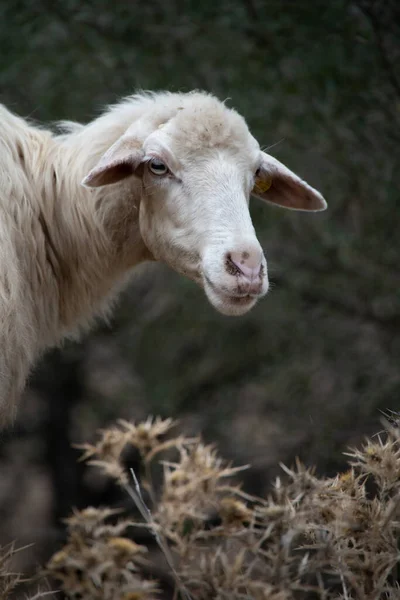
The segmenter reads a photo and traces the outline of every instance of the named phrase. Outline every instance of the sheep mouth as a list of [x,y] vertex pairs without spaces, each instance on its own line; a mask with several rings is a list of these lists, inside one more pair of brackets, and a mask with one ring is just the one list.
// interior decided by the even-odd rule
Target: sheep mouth
[[204,278],[207,285],[212,289],[214,293],[234,303],[239,304],[244,303],[260,298],[264,294],[258,293],[251,293],[248,291],[243,291],[239,289],[235,290],[231,290],[225,286],[220,287],[216,285],[205,274]]
[[245,305],[252,302],[259,297],[257,296],[252,296],[248,294],[247,295],[233,296],[226,296],[227,300],[233,304],[238,305]]
[[219,296],[223,302],[231,305],[234,307],[246,307],[254,304],[258,300],[259,296],[249,295],[250,294],[242,295],[244,294],[238,295],[228,295],[222,292],[216,292]]
[[215,285],[206,277],[204,279],[204,290],[210,302],[218,312],[230,316],[241,316],[250,310],[256,303],[260,296],[240,293],[236,293],[219,288]]

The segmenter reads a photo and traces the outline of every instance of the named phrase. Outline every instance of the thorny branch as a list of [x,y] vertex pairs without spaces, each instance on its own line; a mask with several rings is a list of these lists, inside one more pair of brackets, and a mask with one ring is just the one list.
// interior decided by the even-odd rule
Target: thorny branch
[[144,520],[148,523],[158,545],[165,557],[168,565],[173,575],[176,584],[183,598],[187,600],[191,600],[191,597],[179,577],[175,569],[173,559],[167,543],[154,521],[150,510],[145,503],[141,492],[140,485],[133,469],[130,470],[134,484],[134,489],[129,484],[125,484],[124,487],[127,492],[134,501]]

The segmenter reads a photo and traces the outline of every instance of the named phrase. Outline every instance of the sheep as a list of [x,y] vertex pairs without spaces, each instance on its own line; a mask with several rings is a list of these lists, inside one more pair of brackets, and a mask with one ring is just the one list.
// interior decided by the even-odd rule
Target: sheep
[[144,261],[161,261],[199,284],[214,307],[225,315],[244,315],[268,290],[267,264],[249,214],[249,194],[268,202],[292,209],[311,211],[325,210],[327,204],[321,195],[276,159],[262,151],[249,130],[243,117],[210,94],[197,91],[189,93],[140,93],[121,100],[87,125],[67,122],[54,132],[35,125],[13,114],[0,104],[0,422],[3,427],[15,417],[17,404],[32,366],[45,350],[88,329],[96,318],[108,313],[113,301],[136,265]]

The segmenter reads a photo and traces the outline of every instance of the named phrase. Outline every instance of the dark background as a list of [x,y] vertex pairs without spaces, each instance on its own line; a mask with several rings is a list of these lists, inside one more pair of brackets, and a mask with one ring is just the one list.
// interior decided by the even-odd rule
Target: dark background
[[46,122],[61,119],[90,120],[107,104],[138,89],[186,91],[196,88],[212,91],[242,113],[262,146],[273,146],[270,152],[321,191],[329,202],[329,211],[317,215],[297,214],[251,202],[253,219],[268,260],[274,290],[247,316],[235,320],[215,313],[199,288],[160,265],[141,266],[120,301],[111,324],[101,324],[80,342],[49,353],[36,370],[25,394],[14,429],[0,440],[0,545],[15,539],[19,545],[36,544],[20,555],[19,566],[28,573],[63,542],[62,518],[74,507],[119,501],[111,485],[75,461],[79,454],[70,444],[93,440],[96,429],[119,417],[139,420],[151,414],[178,417],[187,433],[202,431],[207,441],[217,441],[222,454],[237,463],[254,465],[244,476],[248,491],[263,494],[279,471],[279,460],[291,464],[297,456],[329,476],[344,466],[343,450],[380,429],[380,409],[399,409],[400,307],[399,265],[400,197],[400,4],[395,0],[320,1],[204,0],[105,1],[53,0],[0,2],[0,101],[21,115]]

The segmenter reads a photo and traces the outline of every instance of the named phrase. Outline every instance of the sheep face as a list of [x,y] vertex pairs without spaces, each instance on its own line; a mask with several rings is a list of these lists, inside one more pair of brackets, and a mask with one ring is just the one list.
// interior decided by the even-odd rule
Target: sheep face
[[227,315],[240,315],[249,310],[268,290],[268,278],[266,261],[254,230],[249,211],[249,199],[257,166],[258,152],[244,158],[229,149],[212,149],[199,156],[187,156],[179,161],[166,146],[162,146],[153,138],[146,146],[146,162],[143,174],[143,195],[140,207],[140,228],[144,241],[155,257],[197,282],[203,287],[209,300],[216,309]]
[[253,226],[249,211],[249,200],[251,193],[268,202],[299,210],[323,210],[327,205],[317,191],[310,187],[278,161],[264,153],[250,133],[242,117],[213,98],[202,96],[202,102],[180,107],[166,123],[158,123],[150,118],[147,122],[133,125],[107,153],[84,181],[85,185],[95,186],[118,181],[134,174],[142,180],[139,217],[140,231],[144,242],[153,256],[201,285],[212,305],[225,315],[243,315],[268,291],[267,263]]

